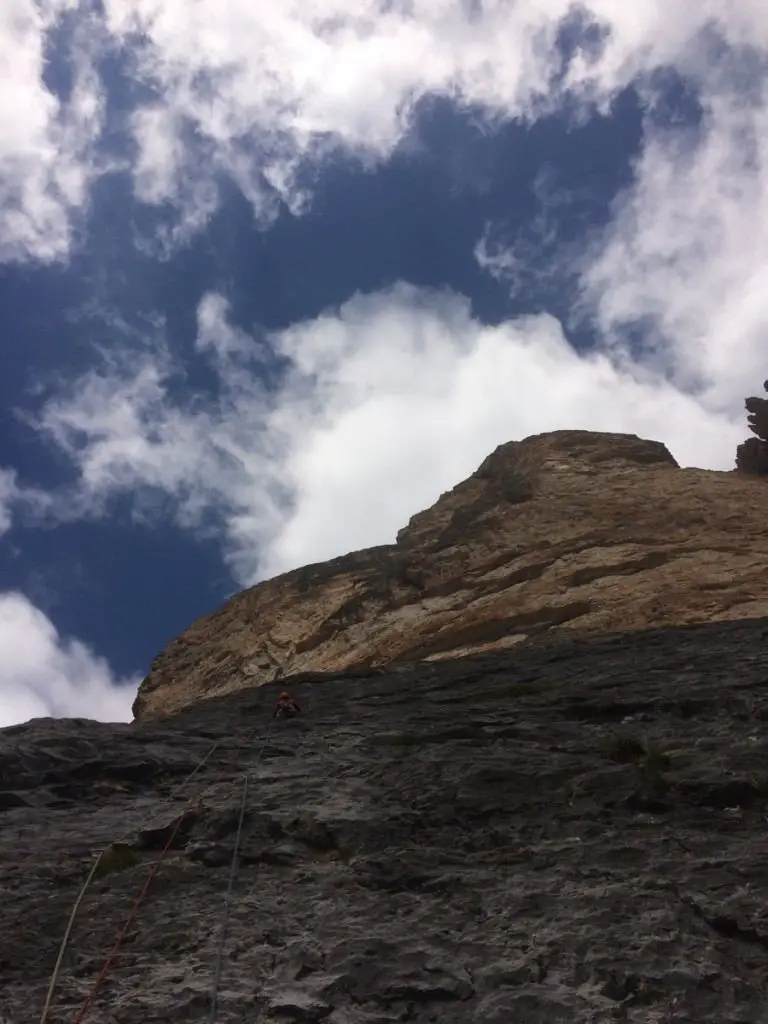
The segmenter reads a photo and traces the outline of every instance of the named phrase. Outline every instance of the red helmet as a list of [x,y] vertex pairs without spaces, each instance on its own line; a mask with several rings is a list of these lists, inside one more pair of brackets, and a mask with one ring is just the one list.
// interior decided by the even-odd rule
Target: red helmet
[[280,695],[279,700],[292,700],[291,696],[287,691],[283,691]]

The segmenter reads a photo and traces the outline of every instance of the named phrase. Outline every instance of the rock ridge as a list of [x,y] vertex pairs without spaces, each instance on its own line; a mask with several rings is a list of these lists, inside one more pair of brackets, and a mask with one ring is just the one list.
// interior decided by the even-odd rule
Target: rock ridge
[[757,617],[768,614],[765,573],[768,550],[765,480],[747,473],[681,469],[663,443],[627,434],[561,430],[503,444],[485,458],[475,473],[444,494],[429,508],[413,515],[392,544],[365,549],[291,571],[242,592],[185,630],[155,659],[133,706],[137,718],[166,714],[201,699],[310,672],[331,672],[458,657],[487,650],[511,647],[551,631],[578,633]]

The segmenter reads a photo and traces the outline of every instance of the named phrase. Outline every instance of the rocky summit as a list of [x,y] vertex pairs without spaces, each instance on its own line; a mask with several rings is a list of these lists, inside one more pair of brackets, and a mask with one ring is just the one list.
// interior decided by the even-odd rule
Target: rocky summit
[[748,473],[681,469],[663,444],[629,435],[580,431],[558,431],[499,446],[471,476],[411,520],[392,544],[368,549],[281,575],[238,594],[217,611],[193,624],[156,658],[133,706],[137,718],[166,714],[198,700],[291,677],[307,671],[334,672],[454,658],[515,645],[552,632],[579,633],[768,616],[768,527],[766,478]]
[[7,1024],[164,1024],[168,1022],[278,1024],[429,1024],[754,1024],[768,1019],[768,618],[580,636],[551,632],[512,649],[295,682],[300,717],[272,720],[277,687],[269,685],[202,701],[173,714],[122,725],[43,719],[0,731],[0,1020]]

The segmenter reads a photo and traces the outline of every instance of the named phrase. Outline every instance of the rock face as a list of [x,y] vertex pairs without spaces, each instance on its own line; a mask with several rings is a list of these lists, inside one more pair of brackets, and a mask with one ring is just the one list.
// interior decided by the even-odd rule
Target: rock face
[[259,685],[307,671],[326,672],[459,657],[473,652],[510,647],[547,631],[579,632],[755,617],[767,614],[768,496],[764,479],[744,473],[680,469],[664,445],[629,435],[560,430],[498,447],[471,477],[441,497],[433,507],[414,516],[393,544],[361,551],[285,574],[241,593],[185,631],[156,658],[133,706],[137,718],[171,712],[199,699]]
[[[339,677],[295,685],[303,716],[269,726],[276,686],[216,698],[163,719],[123,725],[41,719],[0,731],[0,1019],[6,1024],[37,1024],[75,899],[100,849],[122,841],[82,898],[53,994],[49,1024],[160,1024],[167,1021],[354,1024],[610,1024],[738,1024],[768,1020],[768,832],[768,680],[766,669],[767,619],[585,637],[545,636],[520,647],[450,661],[391,667],[366,679]],[[158,871],[94,995],[94,985],[152,869]],[[223,945],[221,932],[246,774],[249,784]],[[210,1014],[218,963],[217,1013]],[[179,823],[165,860],[158,858]]]

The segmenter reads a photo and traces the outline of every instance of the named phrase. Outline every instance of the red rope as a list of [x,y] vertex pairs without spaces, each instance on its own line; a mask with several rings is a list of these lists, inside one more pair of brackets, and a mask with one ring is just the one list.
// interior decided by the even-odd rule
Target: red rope
[[126,934],[138,911],[149,889],[151,883],[155,875],[171,846],[181,824],[187,812],[185,811],[179,817],[158,859],[152,867],[141,891],[134,904],[127,920],[119,934],[99,974],[75,1020],[74,1024],[80,1024],[84,1019],[90,1005],[107,975],[111,965],[120,948]]

